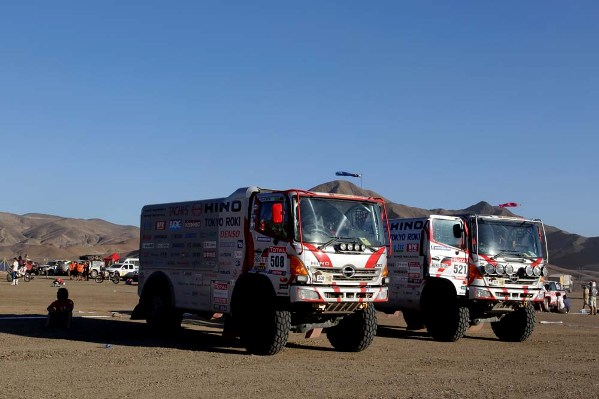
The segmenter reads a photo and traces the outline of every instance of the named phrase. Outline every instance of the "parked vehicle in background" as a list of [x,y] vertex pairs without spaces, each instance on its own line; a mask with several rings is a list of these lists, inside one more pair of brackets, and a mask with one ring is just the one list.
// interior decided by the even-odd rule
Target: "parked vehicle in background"
[[66,260],[52,260],[46,264],[39,266],[38,271],[39,269],[39,274],[50,275],[68,275],[70,261]]
[[541,309],[544,311],[549,312],[567,313],[568,311],[564,300],[567,296],[566,290],[563,287],[559,282],[549,281],[544,284],[543,288],[544,294],[544,298]]
[[139,272],[139,265],[140,263],[138,258],[127,258],[122,262],[118,262],[105,269],[111,274],[116,273],[120,278],[125,280],[130,278],[136,280],[138,276]]
[[91,279],[96,278],[101,271],[105,268],[105,265],[104,261],[93,260],[88,262],[90,266],[89,269],[89,275]]
[[573,289],[573,276],[568,274],[550,274],[546,279],[546,281],[551,281],[558,282],[561,286],[562,289],[571,293]]

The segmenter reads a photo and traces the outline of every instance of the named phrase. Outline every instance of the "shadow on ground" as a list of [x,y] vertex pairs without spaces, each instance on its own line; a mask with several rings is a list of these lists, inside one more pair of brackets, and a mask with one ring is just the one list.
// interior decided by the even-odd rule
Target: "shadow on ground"
[[211,331],[207,328],[221,327],[220,323],[192,319],[190,320],[185,319],[181,329],[168,336],[153,334],[145,323],[117,317],[101,318],[74,316],[70,330],[44,328],[45,315],[3,315],[0,321],[0,333],[10,334],[27,337],[45,339],[56,339],[94,343],[102,345],[119,345],[137,347],[157,347],[196,351],[239,354],[247,354],[238,339],[223,337],[221,330]]

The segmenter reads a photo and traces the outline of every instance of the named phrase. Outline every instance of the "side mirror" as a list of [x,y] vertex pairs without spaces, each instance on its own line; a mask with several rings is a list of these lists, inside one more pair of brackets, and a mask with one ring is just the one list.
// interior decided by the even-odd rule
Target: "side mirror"
[[453,227],[453,234],[455,238],[461,238],[462,234],[462,229],[460,224],[454,224]]
[[283,223],[283,204],[281,203],[274,203],[272,206],[272,220],[274,224],[279,224]]

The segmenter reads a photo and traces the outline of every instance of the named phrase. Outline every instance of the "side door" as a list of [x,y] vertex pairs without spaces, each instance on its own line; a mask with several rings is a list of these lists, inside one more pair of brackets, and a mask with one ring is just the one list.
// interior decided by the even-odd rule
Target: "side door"
[[264,273],[270,278],[276,292],[281,293],[288,291],[289,261],[287,254],[292,235],[290,221],[291,219],[289,201],[286,195],[280,192],[264,193],[255,195],[253,199],[251,229],[253,249],[253,262],[248,272]]
[[431,219],[430,234],[430,254],[429,277],[436,278],[444,278],[449,280],[454,284],[458,295],[466,295],[466,284],[468,276],[468,257],[464,225],[463,221],[460,217],[447,216],[442,217],[436,217]]

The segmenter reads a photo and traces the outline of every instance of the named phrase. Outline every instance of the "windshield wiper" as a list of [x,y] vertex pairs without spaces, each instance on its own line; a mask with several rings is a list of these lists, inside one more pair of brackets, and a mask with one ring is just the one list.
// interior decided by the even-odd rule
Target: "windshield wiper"
[[495,255],[490,259],[495,259],[501,255],[504,254],[508,253],[510,254],[519,255],[519,252],[514,250],[501,250]]
[[322,244],[317,248],[320,250],[321,250],[329,245],[335,241],[340,239],[342,237],[333,236],[326,242]]

